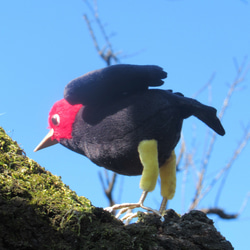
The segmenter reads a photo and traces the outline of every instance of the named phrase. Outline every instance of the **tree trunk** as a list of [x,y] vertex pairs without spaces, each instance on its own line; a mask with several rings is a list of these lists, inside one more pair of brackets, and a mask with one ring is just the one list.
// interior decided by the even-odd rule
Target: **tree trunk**
[[0,128],[0,249],[83,249],[199,249],[233,249],[232,245],[219,233],[213,225],[213,221],[207,218],[205,214],[199,211],[193,211],[180,217],[172,210],[168,210],[163,221],[158,216],[140,213],[138,222],[126,226],[109,213],[100,208],[93,207],[90,201],[84,197],[79,197],[64,184],[59,177],[53,175],[26,156],[22,149]]

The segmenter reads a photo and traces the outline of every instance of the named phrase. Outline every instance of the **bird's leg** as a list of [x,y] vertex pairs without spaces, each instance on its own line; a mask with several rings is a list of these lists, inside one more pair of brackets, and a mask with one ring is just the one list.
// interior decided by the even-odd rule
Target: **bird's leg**
[[[140,160],[143,166],[143,170],[142,175],[140,182],[140,187],[143,191],[143,192],[138,203],[131,203],[117,204],[111,207],[107,208],[106,209],[106,210],[111,211],[119,209],[121,209],[119,213],[117,214],[117,218],[128,210],[140,207],[146,210],[154,213],[158,215],[160,215],[161,214],[157,211],[143,205],[145,199],[148,193],[154,190],[157,182],[157,180],[159,173],[158,154],[157,141],[155,140],[144,140],[139,143],[138,150]],[[134,216],[134,214],[133,214],[129,216]]]
[[173,149],[170,156],[166,161],[160,168],[161,188],[161,194],[163,198],[159,211],[161,215],[165,211],[167,203],[167,201],[173,198],[175,193],[176,185],[176,156],[174,151]]
[[143,170],[142,175],[140,182],[140,188],[144,191],[150,192],[154,190],[156,185],[159,172],[158,156],[157,141],[155,140],[145,140],[141,141],[138,147],[139,157],[141,162],[143,166]]

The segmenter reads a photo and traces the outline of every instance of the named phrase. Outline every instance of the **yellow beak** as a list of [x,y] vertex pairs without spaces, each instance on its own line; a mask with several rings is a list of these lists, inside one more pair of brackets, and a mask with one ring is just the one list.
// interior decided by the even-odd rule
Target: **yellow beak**
[[51,138],[53,135],[54,131],[52,128],[49,132],[39,144],[34,150],[34,152],[35,152],[41,149],[57,144],[59,142],[56,140],[52,140]]

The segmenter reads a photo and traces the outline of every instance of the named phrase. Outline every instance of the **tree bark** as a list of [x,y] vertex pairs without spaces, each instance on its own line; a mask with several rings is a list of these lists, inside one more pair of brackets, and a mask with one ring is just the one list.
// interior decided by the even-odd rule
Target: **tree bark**
[[215,228],[212,221],[202,212],[196,211],[180,216],[172,210],[168,210],[162,221],[158,216],[139,213],[139,218],[137,223],[125,225],[108,212],[92,206],[90,201],[84,197],[79,197],[64,184],[59,177],[55,176],[27,157],[22,149],[0,128],[0,249],[75,249],[172,249],[233,249],[232,245]]

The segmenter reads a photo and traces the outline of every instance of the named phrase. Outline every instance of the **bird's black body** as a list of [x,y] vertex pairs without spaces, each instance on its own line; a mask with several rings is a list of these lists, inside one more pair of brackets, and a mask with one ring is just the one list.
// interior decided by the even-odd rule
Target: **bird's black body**
[[[183,120],[193,115],[202,121],[220,135],[224,135],[225,131],[216,115],[216,109],[202,104],[193,99],[184,97],[182,93],[174,93],[170,90],[150,89],[147,88],[163,85],[163,79],[167,77],[167,73],[162,68],[152,65],[141,66],[120,64],[90,72],[73,80],[65,87],[64,98],[55,103],[49,113],[49,132],[34,150],[35,151],[51,146],[59,142],[66,147],[85,156],[98,165],[124,175],[142,175],[139,186],[143,191],[138,203],[117,204],[107,209],[111,212],[117,209],[121,209],[117,217],[131,209],[140,207],[162,217],[168,201],[174,197],[176,186],[176,156],[174,148],[179,141]],[[163,197],[159,212],[143,205],[146,195],[155,189],[159,176],[161,180],[161,196]],[[137,215],[129,213],[122,218],[130,220]]]
[[216,111],[214,108],[204,105],[193,99],[184,97],[181,93],[174,93],[168,90],[148,89],[148,86],[159,86],[164,82],[160,79],[166,78],[166,74],[160,67],[154,66],[116,65],[107,68],[92,72],[77,79],[68,84],[65,89],[65,98],[69,103],[74,104],[80,103],[84,105],[77,114],[73,126],[72,135],[72,139],[61,139],[60,143],[65,146],[76,152],[84,155],[98,165],[124,175],[141,175],[143,168],[138,155],[138,145],[142,140],[153,139],[157,141],[159,166],[161,166],[169,157],[179,140],[183,119],[187,118],[192,115],[197,117],[219,134],[223,135],[225,132],[219,120],[216,116]]

